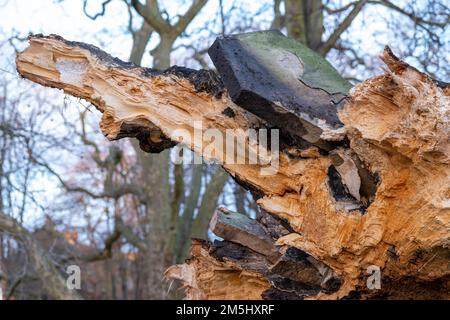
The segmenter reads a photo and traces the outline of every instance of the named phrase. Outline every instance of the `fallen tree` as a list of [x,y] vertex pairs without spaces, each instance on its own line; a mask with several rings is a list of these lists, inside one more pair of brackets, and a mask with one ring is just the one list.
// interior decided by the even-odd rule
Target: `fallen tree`
[[[67,281],[60,269],[56,267],[52,258],[43,248],[34,234],[25,229],[17,220],[1,212],[0,213],[0,230],[4,231],[13,238],[22,243],[27,253],[28,261],[31,266],[24,266],[34,271],[41,282],[44,290],[52,298],[60,300],[79,300],[81,297],[76,290],[70,290],[67,286]],[[13,283],[6,299],[10,300],[13,296],[14,290],[20,283],[24,275],[16,279]]]
[[[189,299],[285,299],[400,298],[449,298],[450,263],[450,182],[450,118],[449,86],[431,78],[401,61],[387,47],[381,56],[388,69],[381,75],[367,80],[353,88],[325,61],[306,48],[274,32],[261,32],[218,39],[209,52],[219,72],[172,67],[162,72],[123,62],[90,45],[69,41],[57,36],[30,36],[30,47],[17,56],[17,70],[24,77],[42,85],[62,89],[68,94],[88,100],[103,114],[100,126],[104,135],[111,140],[135,136],[145,152],[157,152],[181,142],[199,154],[219,162],[238,183],[251,191],[262,211],[255,221],[222,208],[217,210],[211,222],[212,230],[225,240],[212,243],[193,239],[190,260],[167,269],[166,278],[182,280]],[[224,135],[232,129],[240,133],[253,129],[279,129],[279,154],[273,154],[274,145],[246,137],[241,144],[249,160],[251,153],[264,154],[264,161],[256,163],[227,161],[237,155],[220,145],[211,146],[210,128]],[[381,271],[381,288],[367,285],[368,271]],[[266,165],[276,161],[276,167]]]

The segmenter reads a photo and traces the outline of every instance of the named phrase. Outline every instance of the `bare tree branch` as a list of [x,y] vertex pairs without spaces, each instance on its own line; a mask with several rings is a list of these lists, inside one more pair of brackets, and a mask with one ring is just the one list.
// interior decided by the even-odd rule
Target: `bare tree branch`
[[83,11],[86,16],[93,20],[96,20],[98,17],[103,16],[106,12],[106,6],[113,0],[107,0],[102,3],[102,7],[101,11],[93,15],[92,15],[87,12],[87,6],[88,0],[84,0],[83,5]]
[[353,8],[350,12],[345,18],[340,25],[338,25],[334,31],[326,41],[319,47],[318,52],[324,56],[328,53],[329,50],[333,48],[333,47],[340,37],[347,29],[362,9],[365,4],[366,4],[367,0],[360,0],[355,4]]
[[194,0],[190,7],[184,15],[180,17],[180,18],[176,24],[175,23],[174,29],[177,35],[181,34],[186,28],[189,24],[196,16],[200,10],[204,7],[208,0]]
[[375,1],[370,3],[375,3],[384,5],[384,6],[394,10],[408,17],[415,23],[418,25],[423,26],[424,24],[438,27],[443,28],[444,28],[449,24],[450,20],[450,14],[447,14],[445,21],[441,21],[431,20],[425,19],[417,15],[412,12],[409,12],[403,9],[390,1],[386,0],[383,0],[379,1]]
[[164,20],[161,14],[157,0],[147,0],[145,6],[138,0],[132,0],[131,3],[137,12],[143,17],[146,22],[150,25],[160,34],[170,34],[175,38],[183,32],[189,24],[203,7],[207,2],[209,0],[194,0],[189,8],[184,15],[181,16],[176,24],[172,26],[168,21]]
[[138,0],[132,0],[131,3],[137,12],[143,17],[146,22],[150,25],[159,33],[165,33],[170,32],[171,28],[170,24],[162,18],[161,14],[157,0],[146,0],[146,4],[144,5]]

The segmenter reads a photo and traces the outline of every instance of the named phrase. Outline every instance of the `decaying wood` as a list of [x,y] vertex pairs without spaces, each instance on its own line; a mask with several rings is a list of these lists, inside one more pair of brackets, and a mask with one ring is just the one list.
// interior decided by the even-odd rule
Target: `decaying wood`
[[325,131],[341,128],[343,125],[336,112],[343,104],[347,93],[351,86],[347,81],[343,79],[329,63],[312,50],[292,39],[286,37],[278,31],[270,31],[249,33],[226,37],[218,38],[209,50],[209,54],[218,70],[232,100],[237,104],[280,128],[293,137],[296,144],[301,146],[316,145],[325,149],[332,148],[320,136]]
[[[278,172],[270,176],[260,175],[261,164],[225,164],[226,150],[219,149],[212,155],[204,151],[209,142],[204,136],[182,141],[194,151],[217,160],[242,185],[253,193],[264,214],[256,220],[261,226],[247,230],[222,222],[221,228],[226,240],[212,244],[194,239],[192,246],[192,257],[185,264],[174,266],[167,271],[167,277],[182,280],[190,299],[302,298],[324,299],[349,298],[449,298],[450,263],[450,116],[449,87],[433,80],[398,59],[387,48],[381,57],[388,67],[384,74],[367,80],[352,89],[344,105],[336,110],[341,126],[328,128],[319,136],[329,147],[287,141],[282,133]],[[100,126],[105,136],[111,140],[129,136],[138,138],[144,151],[156,152],[181,142],[176,130],[181,128],[193,134],[195,130],[195,121],[203,121],[203,129],[215,128],[222,132],[229,129],[269,128],[279,125],[269,116],[253,114],[233,102],[219,77],[210,71],[196,71],[175,66],[163,72],[138,67],[113,58],[97,48],[83,43],[70,42],[56,36],[31,36],[29,47],[17,56],[17,69],[22,76],[43,85],[63,89],[66,93],[88,100],[103,113]],[[367,269],[371,266],[380,266],[382,274],[381,290],[371,290],[366,287]],[[268,254],[269,237],[273,242],[276,255]],[[250,242],[259,239],[267,245],[262,246]],[[262,146],[245,144],[248,150]],[[255,229],[267,231],[263,237]],[[213,227],[220,228],[215,220]]]
[[191,247],[191,252],[192,258],[188,259],[185,264],[172,267],[165,273],[171,278],[182,280],[186,289],[186,296],[190,299],[235,299],[239,300],[252,299],[261,299],[262,293],[269,289],[271,285],[268,279],[263,275],[265,268],[268,263],[264,261],[264,256],[258,254],[243,246],[237,245],[231,242],[224,241],[214,245],[202,240],[193,239]]
[[245,215],[230,211],[223,208],[218,208],[212,218],[210,224],[210,228],[214,234],[229,241],[243,245],[263,255],[270,260],[276,260],[279,256],[279,252],[270,234],[263,228],[261,224]]

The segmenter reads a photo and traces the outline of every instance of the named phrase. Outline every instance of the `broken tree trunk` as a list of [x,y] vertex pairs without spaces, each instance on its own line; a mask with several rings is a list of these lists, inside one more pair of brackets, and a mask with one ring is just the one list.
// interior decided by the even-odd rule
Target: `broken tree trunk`
[[[179,279],[185,284],[187,299],[269,299],[416,298],[449,298],[450,263],[450,125],[449,87],[432,79],[396,58],[387,47],[381,57],[389,69],[384,74],[367,80],[347,92],[349,87],[324,60],[319,60],[309,51],[279,34],[268,32],[219,39],[210,51],[221,77],[210,71],[174,67],[162,72],[125,63],[90,45],[67,41],[57,36],[31,36],[29,47],[17,56],[17,70],[24,77],[42,85],[63,89],[66,93],[88,100],[103,113],[100,128],[109,140],[136,136],[145,151],[157,152],[181,142],[204,157],[215,159],[243,186],[251,191],[262,210],[256,221],[222,209],[215,213],[210,227],[226,240],[212,243],[193,239],[190,259],[184,264],[171,267],[166,273],[167,278]],[[268,155],[262,160],[277,161],[277,166],[266,172],[268,162],[248,163],[231,163],[236,151],[211,142],[210,128],[224,135],[227,129],[237,130],[236,138],[249,129],[280,129],[280,155],[273,154],[274,145],[248,139],[240,142],[247,155],[256,152]],[[367,272],[376,268],[381,270],[381,288],[376,290],[367,285]],[[270,63],[264,53],[275,58]]]

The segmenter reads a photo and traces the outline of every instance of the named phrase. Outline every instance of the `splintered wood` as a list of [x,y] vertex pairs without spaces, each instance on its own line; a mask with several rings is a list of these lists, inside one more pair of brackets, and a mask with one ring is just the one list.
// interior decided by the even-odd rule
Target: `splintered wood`
[[[246,299],[449,298],[450,267],[450,87],[434,80],[401,61],[387,47],[381,56],[387,67],[384,74],[367,80],[351,88],[327,66],[315,69],[313,64],[324,62],[274,32],[220,38],[210,52],[221,77],[210,71],[173,67],[165,71],[158,71],[123,62],[90,45],[65,40],[57,36],[30,36],[30,46],[17,56],[17,70],[23,77],[42,85],[61,89],[68,94],[85,99],[103,113],[100,128],[109,140],[136,136],[146,152],[157,152],[181,142],[198,153],[218,161],[237,182],[252,192],[262,211],[255,221],[221,208],[214,214],[211,226],[224,240],[213,242],[193,240],[190,260],[167,269],[166,277],[183,282],[187,299]],[[277,170],[270,175],[261,175],[261,164],[227,164],[227,150],[216,148],[214,153],[207,153],[205,145],[211,143],[204,134],[194,135],[195,130],[205,131],[212,128],[224,133],[228,129],[280,129],[280,147]],[[374,289],[368,286],[368,271],[380,269],[382,287]],[[261,54],[260,48],[266,49],[268,38],[275,58],[271,64]],[[298,84],[288,84],[278,81],[286,71]],[[180,140],[180,128],[196,138]],[[301,96],[281,98],[269,90]],[[265,92],[263,79],[272,79]],[[256,70],[252,75],[236,74],[243,70],[247,73]],[[245,68],[234,69],[239,60]],[[249,149],[258,147],[258,143],[244,146]],[[202,122],[199,130],[195,122]],[[247,81],[259,82],[252,86]]]

